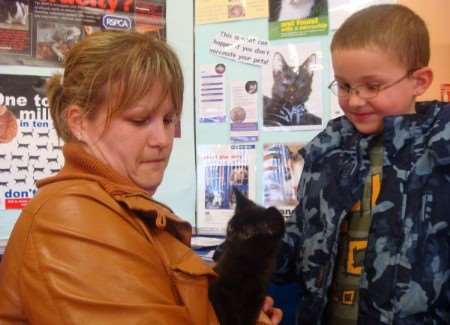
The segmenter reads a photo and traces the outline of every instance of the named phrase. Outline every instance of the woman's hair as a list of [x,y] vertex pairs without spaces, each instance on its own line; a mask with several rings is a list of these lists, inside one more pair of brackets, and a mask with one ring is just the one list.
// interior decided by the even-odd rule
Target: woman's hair
[[104,31],[94,33],[77,43],[66,56],[64,62],[64,75],[57,74],[50,78],[47,85],[47,92],[50,110],[54,125],[59,137],[66,141],[75,139],[70,130],[66,116],[66,109],[71,105],[78,105],[85,116],[91,118],[104,106],[107,110],[107,126],[112,116],[130,107],[147,95],[157,83],[162,88],[161,103],[168,94],[173,102],[176,115],[181,115],[184,88],[182,72],[179,61],[175,53],[166,43],[150,33],[144,33],[117,31]]
[[376,47],[394,56],[398,61],[406,66],[409,70],[420,68],[428,65],[430,57],[430,47],[429,34],[424,20],[406,6],[395,4],[385,4],[367,7],[351,15],[338,29],[334,35],[331,44],[331,51],[343,49],[358,49],[370,47]]

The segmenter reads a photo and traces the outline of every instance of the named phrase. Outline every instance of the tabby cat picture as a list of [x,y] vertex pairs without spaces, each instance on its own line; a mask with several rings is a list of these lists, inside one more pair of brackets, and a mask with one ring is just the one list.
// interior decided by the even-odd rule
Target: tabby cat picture
[[217,262],[215,269],[219,276],[209,285],[209,296],[221,325],[244,325],[255,324],[262,307],[270,277],[276,262],[276,256],[285,227],[283,216],[275,207],[264,208],[255,204],[234,188],[234,193],[236,197],[236,206],[235,213],[228,223],[225,242],[220,249],[220,253],[215,256]]
[[264,96],[263,101],[263,120],[264,126],[285,126],[308,125],[321,125],[323,119],[307,111],[305,104],[311,95],[314,72],[311,66],[317,62],[317,55],[314,53],[308,56],[303,63],[298,66],[289,66],[280,52],[275,52],[272,59],[272,64],[273,84],[271,93],[271,97]]

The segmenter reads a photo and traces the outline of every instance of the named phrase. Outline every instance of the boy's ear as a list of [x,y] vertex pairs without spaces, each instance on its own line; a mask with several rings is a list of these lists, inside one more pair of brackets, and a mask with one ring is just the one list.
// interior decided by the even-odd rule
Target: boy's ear
[[416,96],[419,96],[423,94],[428,89],[431,84],[433,80],[433,73],[430,67],[424,67],[417,70],[416,70],[412,73],[412,77],[414,78],[416,83],[415,86],[415,92]]
[[66,110],[66,115],[67,123],[71,132],[71,133],[74,137],[80,141],[82,141],[83,129],[83,114],[79,106],[77,105],[71,104]]

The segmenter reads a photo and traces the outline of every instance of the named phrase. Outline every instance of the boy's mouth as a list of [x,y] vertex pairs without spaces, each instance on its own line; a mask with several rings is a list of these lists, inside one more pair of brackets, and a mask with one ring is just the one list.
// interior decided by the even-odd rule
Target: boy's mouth
[[357,113],[350,113],[350,114],[353,118],[354,119],[358,121],[364,121],[370,118],[373,114],[374,113],[363,113],[359,112]]

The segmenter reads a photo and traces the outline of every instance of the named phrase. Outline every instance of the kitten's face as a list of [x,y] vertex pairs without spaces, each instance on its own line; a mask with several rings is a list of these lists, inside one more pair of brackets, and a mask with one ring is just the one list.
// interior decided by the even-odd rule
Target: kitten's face
[[311,54],[299,67],[292,67],[287,64],[282,54],[276,51],[273,58],[273,75],[274,81],[272,89],[272,98],[278,100],[288,103],[292,106],[297,106],[306,102],[311,94],[312,88],[313,72],[311,68],[311,65],[316,62],[316,54]]
[[228,224],[227,233],[227,238],[233,241],[236,240],[246,240],[256,238],[281,238],[284,232],[284,219],[280,212],[274,207],[267,208],[267,209],[257,205],[242,195],[239,191],[235,190],[234,192],[236,196],[236,207],[235,214]]

